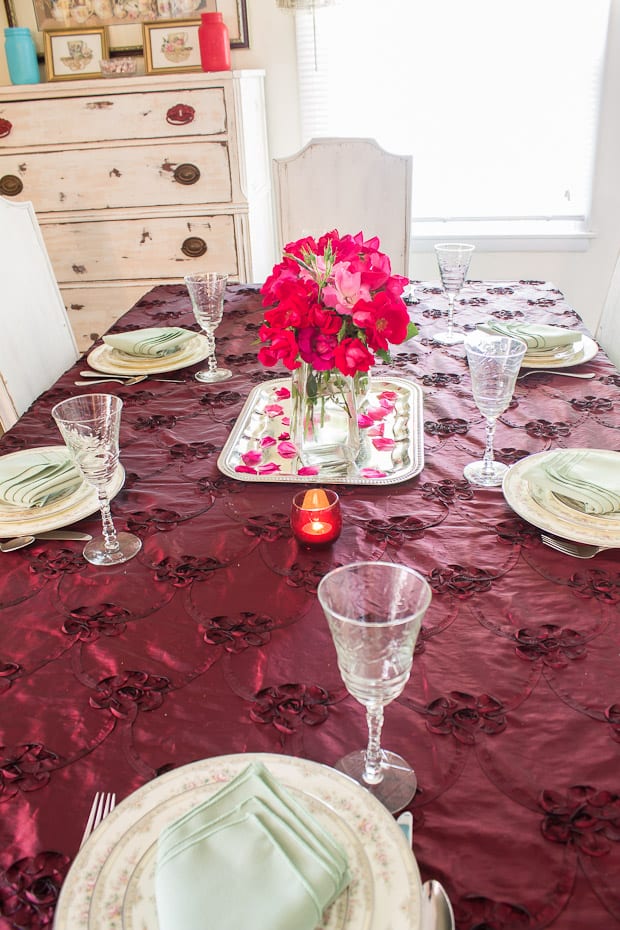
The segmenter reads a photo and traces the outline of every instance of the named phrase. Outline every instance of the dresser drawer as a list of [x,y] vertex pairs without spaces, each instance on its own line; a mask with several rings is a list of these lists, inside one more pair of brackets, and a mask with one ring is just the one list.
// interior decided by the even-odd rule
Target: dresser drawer
[[8,120],[11,124],[10,132],[1,140],[1,148],[11,147],[38,146],[52,140],[55,145],[70,145],[92,142],[187,136],[210,136],[228,133],[228,126],[224,88],[218,87],[189,90],[177,90],[114,94],[106,82],[101,82],[102,93],[85,96],[48,98],[37,107],[37,117],[33,120],[33,102],[29,100],[0,101],[0,118]]
[[149,284],[142,282],[138,284],[119,284],[107,283],[103,286],[75,287],[62,287],[61,292],[66,307],[73,332],[80,352],[84,353],[128,310],[151,288]]
[[224,143],[192,143],[170,142],[144,146],[132,146],[40,153],[18,156],[8,155],[0,156],[0,195],[32,201],[37,214],[53,211],[87,210],[121,207],[137,207],[205,203],[229,203],[233,195],[228,145]]
[[58,223],[42,222],[41,229],[59,284],[98,281],[126,281],[138,278],[159,279],[180,278],[192,271],[221,271],[233,276],[238,276],[238,265],[234,218],[231,214],[203,216],[160,216],[146,219],[110,220]]

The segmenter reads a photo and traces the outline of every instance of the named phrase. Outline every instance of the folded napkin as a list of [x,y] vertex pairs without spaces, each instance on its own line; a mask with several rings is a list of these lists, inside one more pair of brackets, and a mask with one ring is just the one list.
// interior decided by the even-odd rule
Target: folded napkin
[[528,483],[533,499],[539,499],[547,492],[551,492],[567,504],[584,513],[601,515],[620,513],[620,470],[617,458],[598,455],[594,452],[568,450],[555,452],[545,456],[541,463],[528,474]]
[[80,486],[83,480],[66,451],[60,449],[43,452],[27,450],[0,459],[0,500],[8,504],[24,508],[41,507],[74,491]]
[[246,930],[313,930],[321,921],[323,911],[344,889],[350,880],[345,853],[314,818],[270,774],[261,763],[253,763],[212,797],[166,828],[159,837],[155,889],[159,930]]
[[531,324],[516,322],[502,322],[490,320],[478,327],[485,331],[520,339],[527,344],[527,355],[535,355],[539,353],[552,354],[563,348],[567,348],[582,340],[584,335],[580,332],[566,329],[554,325],[538,324]]
[[150,328],[103,336],[103,341],[108,345],[128,355],[145,358],[159,358],[167,356],[178,351],[196,335],[192,332],[178,327],[163,327],[161,328]]

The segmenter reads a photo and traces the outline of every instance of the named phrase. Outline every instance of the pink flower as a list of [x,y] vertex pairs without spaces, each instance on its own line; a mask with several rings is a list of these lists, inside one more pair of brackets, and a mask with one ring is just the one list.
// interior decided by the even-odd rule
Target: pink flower
[[334,365],[334,353],[338,344],[336,335],[329,333],[325,334],[315,327],[307,327],[301,329],[298,334],[299,353],[301,358],[315,369],[321,371],[330,370]]
[[[262,341],[271,338],[271,345],[261,347],[258,352],[258,359],[264,366],[273,367],[280,359],[290,371],[300,366],[297,358],[299,348],[293,332],[288,330],[275,331],[272,336],[267,327],[262,327],[259,335]],[[266,336],[268,331],[270,335]]]
[[367,301],[371,299],[369,287],[361,283],[361,274],[358,272],[350,273],[348,263],[341,262],[333,266],[333,285],[326,285],[323,291],[323,299],[326,305],[335,309],[341,314],[349,313],[360,300]]

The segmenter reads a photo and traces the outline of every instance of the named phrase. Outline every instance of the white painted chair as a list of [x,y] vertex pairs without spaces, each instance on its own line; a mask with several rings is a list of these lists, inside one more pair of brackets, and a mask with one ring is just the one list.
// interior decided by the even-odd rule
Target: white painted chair
[[596,340],[616,366],[620,369],[620,254],[617,259],[607,296],[595,336]]
[[382,251],[390,257],[393,272],[409,276],[409,259],[411,215],[412,157],[389,154],[372,139],[334,138],[312,139],[301,151],[290,157],[273,160],[274,185],[280,254],[285,244],[308,235],[315,237],[333,229],[354,235],[362,231],[366,238],[379,237]]
[[0,197],[0,424],[5,431],[12,426],[39,395],[53,384],[57,378],[73,364],[79,355],[75,340],[31,202],[13,202]]

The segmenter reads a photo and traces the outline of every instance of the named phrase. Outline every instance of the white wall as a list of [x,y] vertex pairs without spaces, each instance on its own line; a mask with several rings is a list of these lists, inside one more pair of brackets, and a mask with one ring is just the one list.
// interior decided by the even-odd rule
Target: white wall
[[[485,251],[484,247],[478,248],[471,266],[471,277],[493,280],[526,278],[550,280],[557,285],[593,332],[596,328],[620,247],[620,185],[618,181],[620,161],[620,0],[613,0],[605,77],[591,225],[595,235],[587,251]],[[280,157],[296,151],[301,146],[299,116],[297,108],[296,52],[293,14],[277,8],[275,0],[247,0],[249,24],[250,49],[233,50],[232,65],[235,69],[258,68],[265,69],[269,142],[272,157]],[[434,280],[437,276],[434,256],[430,252],[417,250],[414,243],[411,277]],[[3,55],[0,55],[0,83],[8,83]],[[0,3],[0,25],[4,10]]]

